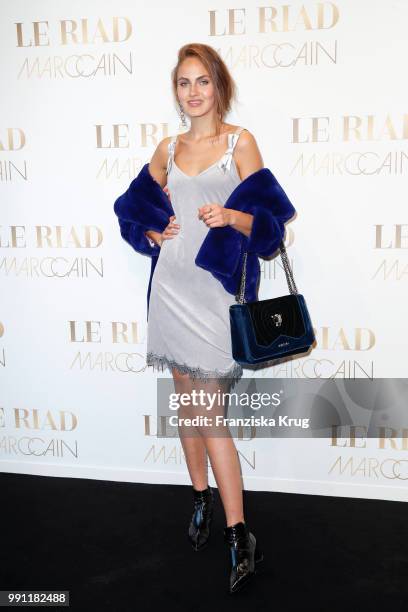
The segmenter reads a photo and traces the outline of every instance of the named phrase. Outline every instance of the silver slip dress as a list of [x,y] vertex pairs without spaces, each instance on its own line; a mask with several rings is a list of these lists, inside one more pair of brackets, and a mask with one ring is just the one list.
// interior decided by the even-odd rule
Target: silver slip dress
[[177,368],[181,373],[188,373],[190,378],[203,380],[228,378],[233,386],[243,375],[242,366],[232,358],[229,306],[236,303],[235,296],[227,292],[222,285],[211,273],[195,265],[195,257],[209,229],[205,222],[198,218],[198,208],[208,203],[218,203],[224,205],[229,196],[241,181],[233,156],[233,151],[240,134],[244,128],[239,128],[236,132],[228,135],[228,147],[222,158],[197,175],[189,176],[178,167],[174,159],[177,136],[173,137],[168,145],[167,184],[173,209],[180,228],[173,238],[163,241],[152,279],[148,318],[146,364],[157,370]]

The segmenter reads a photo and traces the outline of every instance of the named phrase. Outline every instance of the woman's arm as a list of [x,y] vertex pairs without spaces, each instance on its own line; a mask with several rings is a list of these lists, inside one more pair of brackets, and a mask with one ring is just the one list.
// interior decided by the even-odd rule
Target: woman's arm
[[255,138],[250,131],[245,130],[241,133],[234,150],[234,157],[241,180],[243,180],[250,175],[264,167],[264,163]]
[[159,143],[150,161],[148,168],[149,172],[155,181],[159,183],[162,188],[166,187],[167,181],[167,177],[166,173],[167,169],[168,151],[168,146],[171,140],[171,137],[166,137]]
[[[148,168],[149,172],[156,182],[158,182],[163,189],[167,183],[167,177],[166,173],[167,169],[168,151],[168,146],[171,140],[171,137],[166,137],[158,145],[152,157]],[[160,233],[153,230],[144,231],[144,234],[152,246],[156,245],[161,247],[162,243],[162,238]]]
[[[161,234],[160,233],[153,230],[149,230],[144,232],[145,236],[151,241],[151,247],[152,246],[156,245],[161,246],[162,242]],[[153,241],[154,244],[152,244]]]
[[118,221],[119,221],[120,232],[123,239],[132,246],[135,251],[149,256],[158,255],[160,251],[160,247],[151,241],[146,235],[143,228],[140,224],[122,219],[119,217]]
[[231,209],[225,209],[229,211],[228,212],[229,221],[228,224],[232,227],[238,231],[242,233],[247,237],[249,237],[251,233],[253,221],[253,215],[251,214],[233,210]]
[[[115,212],[118,217],[122,238],[132,246],[137,252],[151,256],[159,254],[162,241],[160,232],[152,230],[148,230],[137,222],[127,218],[123,214],[122,200],[127,198],[129,190],[115,201],[114,208]],[[148,170],[152,178],[163,188],[167,182],[166,170],[167,166],[168,144],[171,137],[166,137],[158,145],[151,159]]]
[[[247,129],[241,133],[234,150],[235,154],[234,158],[241,180],[243,180],[250,175],[264,167],[264,163],[255,138]],[[248,237],[250,236],[253,222],[253,215],[248,213],[232,210],[228,210],[228,224]]]

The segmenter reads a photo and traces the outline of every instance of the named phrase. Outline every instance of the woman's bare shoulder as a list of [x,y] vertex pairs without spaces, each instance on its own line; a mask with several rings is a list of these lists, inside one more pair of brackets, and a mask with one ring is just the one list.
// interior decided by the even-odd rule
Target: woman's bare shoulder
[[167,175],[168,147],[173,137],[169,136],[162,139],[157,146],[153,154],[148,167],[150,173],[157,182],[163,187],[167,184]]
[[264,164],[256,139],[252,132],[245,128],[240,134],[236,144],[234,156],[238,167],[240,176],[242,180],[254,172],[263,168]]
[[241,147],[250,146],[251,146],[251,143],[256,145],[256,139],[254,135],[251,131],[246,128],[243,127],[238,140],[237,143],[237,148],[240,144]]

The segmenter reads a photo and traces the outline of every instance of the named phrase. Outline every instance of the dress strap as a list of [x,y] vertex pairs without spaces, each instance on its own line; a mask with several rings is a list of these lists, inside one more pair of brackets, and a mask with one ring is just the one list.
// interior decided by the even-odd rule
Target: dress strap
[[166,174],[168,175],[171,169],[174,156],[175,148],[178,136],[176,135],[171,138],[171,140],[168,145],[168,154],[167,167]]
[[237,142],[242,131],[247,128],[239,127],[235,133],[228,133],[228,147],[224,155],[220,161],[219,166],[223,171],[224,173],[228,170],[229,171],[231,166],[232,158],[234,149]]

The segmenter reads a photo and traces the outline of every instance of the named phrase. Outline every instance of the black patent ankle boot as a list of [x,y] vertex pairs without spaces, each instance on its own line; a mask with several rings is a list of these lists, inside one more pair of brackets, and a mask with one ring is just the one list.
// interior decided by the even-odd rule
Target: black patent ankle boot
[[188,535],[193,547],[196,551],[200,550],[207,544],[210,533],[210,527],[212,518],[214,502],[212,489],[209,485],[204,491],[197,491],[193,486],[194,510],[189,528]]
[[258,548],[255,536],[249,530],[246,523],[240,522],[232,526],[224,528],[224,538],[230,547],[231,557],[230,593],[234,593],[244,585],[256,572],[256,565],[263,560],[263,554]]

